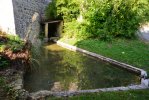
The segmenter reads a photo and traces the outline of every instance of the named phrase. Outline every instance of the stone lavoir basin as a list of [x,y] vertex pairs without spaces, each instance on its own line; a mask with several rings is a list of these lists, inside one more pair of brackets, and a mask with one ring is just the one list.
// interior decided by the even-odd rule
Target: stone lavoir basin
[[36,62],[32,62],[31,70],[27,72],[24,76],[24,87],[27,91],[32,92],[34,92],[42,90],[47,90],[55,92],[66,91],[71,91],[84,90],[102,88],[106,88],[122,86],[126,86],[140,84],[140,77],[135,74],[119,68],[114,65],[107,63],[95,58],[78,52],[74,52],[63,48],[55,44],[51,43],[49,43],[35,50],[32,54],[32,59],[36,60]]

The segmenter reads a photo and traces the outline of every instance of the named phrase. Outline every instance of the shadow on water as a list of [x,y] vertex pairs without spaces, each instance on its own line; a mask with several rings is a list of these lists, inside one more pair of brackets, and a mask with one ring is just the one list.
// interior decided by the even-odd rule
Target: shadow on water
[[119,69],[108,63],[103,62],[92,57],[83,54],[70,51],[58,46],[58,45],[51,43],[47,44],[46,44],[40,48],[39,47],[40,54],[35,54],[38,52],[33,52],[32,55],[34,57],[39,61],[40,65],[40,67],[38,67],[38,71],[35,70],[27,72],[24,78],[25,79],[24,84],[25,89],[31,92],[34,92],[40,90],[49,90],[59,92],[57,91],[62,91],[66,90],[71,91],[86,89],[104,88],[107,87],[124,86],[134,84],[138,84],[139,82],[139,77],[133,74],[123,70]]

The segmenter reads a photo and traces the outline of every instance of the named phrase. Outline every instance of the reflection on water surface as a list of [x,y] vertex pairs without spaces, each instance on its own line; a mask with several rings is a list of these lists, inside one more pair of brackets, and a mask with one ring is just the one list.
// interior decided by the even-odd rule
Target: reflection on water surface
[[114,67],[108,63],[103,62],[92,57],[84,55],[85,54],[78,53],[71,51],[65,49],[55,44],[47,44],[39,49],[38,52],[33,52],[32,54],[33,58],[34,58],[39,61],[40,64],[38,68],[35,70],[27,72],[24,78],[25,80],[24,88],[30,92],[34,92],[40,90],[45,90],[58,91],[62,91],[66,90],[71,91],[86,89],[91,89],[100,88],[111,87],[124,86],[134,84],[139,84],[139,77],[133,74],[121,69]]

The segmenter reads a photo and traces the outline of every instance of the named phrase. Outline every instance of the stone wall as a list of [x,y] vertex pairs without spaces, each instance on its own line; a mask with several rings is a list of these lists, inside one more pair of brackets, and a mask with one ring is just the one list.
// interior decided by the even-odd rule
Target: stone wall
[[42,16],[44,12],[45,7],[47,6],[50,1],[51,0],[12,0],[14,9],[14,16],[16,29],[16,33],[22,38],[28,38],[30,40],[34,40],[34,38],[38,37],[38,36],[40,32],[40,24]]

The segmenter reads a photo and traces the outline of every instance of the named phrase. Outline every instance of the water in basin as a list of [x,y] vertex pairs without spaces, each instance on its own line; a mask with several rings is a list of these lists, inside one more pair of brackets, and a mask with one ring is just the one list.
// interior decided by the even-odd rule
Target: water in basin
[[110,87],[125,86],[133,84],[139,84],[139,77],[136,75],[125,70],[120,69],[110,64],[97,59],[86,55],[81,53],[71,51],[63,48],[55,44],[51,43],[50,43],[43,46],[39,49],[34,51],[32,54],[33,58],[39,63],[39,66],[35,65],[33,70],[26,72],[25,76],[24,77],[24,88],[29,91],[33,92],[41,90],[45,90],[56,91],[56,92],[61,91],[72,91],[88,89],[105,88]]

